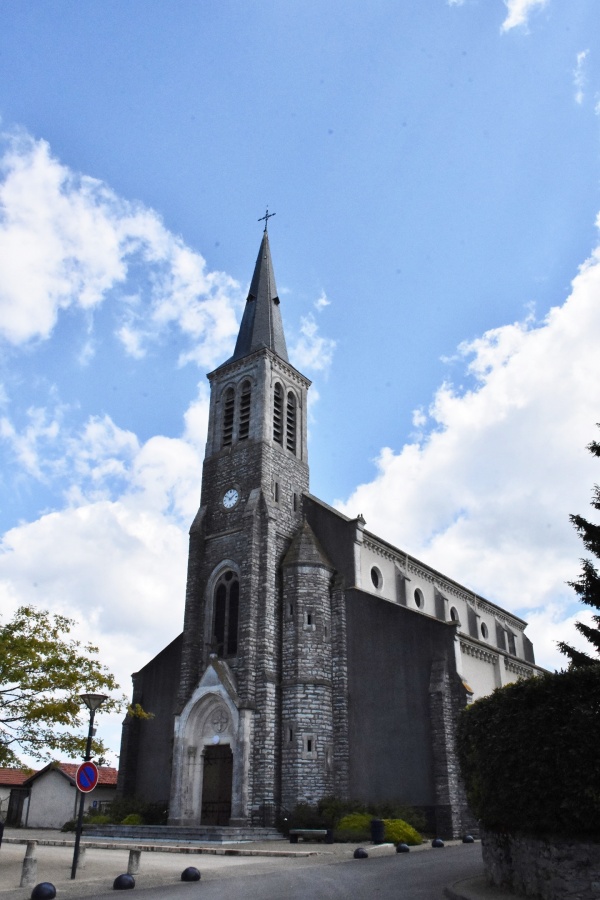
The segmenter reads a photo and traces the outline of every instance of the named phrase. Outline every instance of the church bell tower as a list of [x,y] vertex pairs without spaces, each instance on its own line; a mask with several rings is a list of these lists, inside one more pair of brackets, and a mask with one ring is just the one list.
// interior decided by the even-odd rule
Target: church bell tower
[[281,564],[302,522],[302,495],[308,491],[309,477],[307,454],[307,393],[310,382],[289,363],[267,231],[266,223],[233,356],[208,375],[211,387],[208,435],[202,480],[200,507],[191,528],[180,685],[175,726],[170,821],[173,825],[246,823],[260,810],[274,809],[280,801],[281,763],[281,688],[282,647]]

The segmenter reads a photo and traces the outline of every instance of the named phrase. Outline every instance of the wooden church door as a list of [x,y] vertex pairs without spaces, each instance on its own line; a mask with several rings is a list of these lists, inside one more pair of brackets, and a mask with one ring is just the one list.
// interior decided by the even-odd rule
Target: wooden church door
[[228,825],[231,815],[233,755],[230,745],[221,745],[217,746],[206,746],[204,753],[201,820],[201,824],[220,825]]

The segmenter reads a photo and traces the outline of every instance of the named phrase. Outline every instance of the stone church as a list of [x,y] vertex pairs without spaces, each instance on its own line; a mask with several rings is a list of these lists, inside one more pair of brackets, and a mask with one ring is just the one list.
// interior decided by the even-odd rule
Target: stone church
[[311,803],[330,795],[370,802],[393,801],[420,808],[438,833],[448,837],[461,833],[464,810],[454,751],[454,724],[459,708],[498,686],[536,673],[532,644],[524,634],[525,622],[370,532],[362,516],[350,519],[310,494],[307,443],[307,395],[311,382],[289,362],[266,225],[233,355],[208,376],[212,395],[199,510],[191,526],[183,632],[133,677],[133,701],[155,715],[150,721],[125,720],[120,757],[119,790],[124,795],[169,805],[169,824],[270,824],[301,801]]

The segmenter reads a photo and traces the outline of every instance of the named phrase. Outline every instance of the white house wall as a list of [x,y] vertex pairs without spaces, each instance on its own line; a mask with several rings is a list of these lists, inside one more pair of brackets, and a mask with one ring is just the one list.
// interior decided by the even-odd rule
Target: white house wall
[[[80,794],[76,787],[62,774],[56,770],[50,770],[32,783],[28,811],[24,807],[23,821],[29,828],[61,828],[65,822],[76,818],[78,811],[78,799]],[[85,795],[84,808],[86,814],[94,803],[110,801],[115,797],[115,787],[104,787],[100,786]]]

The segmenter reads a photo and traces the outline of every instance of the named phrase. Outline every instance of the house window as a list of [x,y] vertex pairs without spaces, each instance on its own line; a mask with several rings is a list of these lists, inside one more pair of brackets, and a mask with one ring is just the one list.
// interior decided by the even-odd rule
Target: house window
[[282,445],[283,445],[283,391],[280,383],[276,383],[274,388],[273,411],[273,440]]
[[459,622],[459,616],[457,611],[455,607],[451,607],[450,612],[450,618],[452,622]]
[[414,592],[414,598],[417,608],[422,609],[424,606],[424,597],[422,592],[418,587]]
[[231,446],[233,439],[234,411],[235,407],[235,394],[233,388],[228,388],[224,396],[223,428],[222,437],[222,447]]
[[237,652],[238,622],[239,616],[239,582],[236,575],[232,571],[228,570],[221,575],[215,588],[214,601],[213,632],[213,641],[218,657],[225,658],[235,656]]
[[246,380],[242,383],[240,399],[240,411],[238,437],[239,441],[248,439],[250,422],[251,400],[251,382]]
[[481,634],[484,640],[487,640],[489,633],[487,625],[485,623],[481,623]]
[[287,398],[286,429],[286,445],[288,450],[295,454],[296,452],[296,429],[297,409],[296,398],[293,392],[289,391]]

